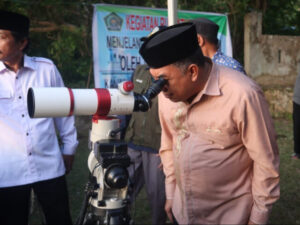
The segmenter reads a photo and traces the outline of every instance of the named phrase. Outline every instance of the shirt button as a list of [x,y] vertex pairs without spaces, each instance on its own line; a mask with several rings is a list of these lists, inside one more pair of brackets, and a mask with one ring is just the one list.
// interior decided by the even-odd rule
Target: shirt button
[[30,152],[29,155],[30,156],[33,154]]
[[19,96],[19,100],[20,99],[23,97]]
[[24,117],[24,114],[22,114],[22,117]]
[[26,135],[29,136],[29,133],[27,131]]

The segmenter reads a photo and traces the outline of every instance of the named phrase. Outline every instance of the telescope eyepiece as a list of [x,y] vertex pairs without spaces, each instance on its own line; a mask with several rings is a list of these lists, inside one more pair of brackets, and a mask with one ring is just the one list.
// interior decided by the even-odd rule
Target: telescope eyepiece
[[167,82],[167,80],[165,80],[161,75],[158,80],[155,80],[151,86],[149,88],[144,95],[148,100],[150,100],[157,96],[161,91],[164,86]]
[[157,80],[155,80],[146,92],[146,93],[142,95],[138,94],[135,93],[134,98],[135,98],[134,111],[140,111],[144,112],[148,111],[151,106],[151,99],[155,98],[162,90],[165,84],[167,84],[167,80],[166,80],[162,77],[161,77]]

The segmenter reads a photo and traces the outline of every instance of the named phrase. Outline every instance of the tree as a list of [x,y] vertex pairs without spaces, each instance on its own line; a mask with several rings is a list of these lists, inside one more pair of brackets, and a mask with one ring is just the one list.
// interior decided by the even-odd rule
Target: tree
[[92,52],[91,29],[92,7],[91,3],[84,1],[63,1],[39,0],[35,1],[29,0],[18,0],[14,1],[5,1],[0,3],[0,7],[9,10],[25,14],[30,18],[31,22],[30,34],[31,44],[29,55],[48,57],[54,61],[62,75],[67,86],[74,87],[89,87],[91,83],[92,73]]

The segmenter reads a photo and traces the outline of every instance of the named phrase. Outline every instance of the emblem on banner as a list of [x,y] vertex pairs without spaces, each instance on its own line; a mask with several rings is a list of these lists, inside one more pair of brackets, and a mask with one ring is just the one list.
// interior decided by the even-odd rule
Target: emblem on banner
[[111,13],[105,17],[104,18],[105,23],[108,30],[111,31],[119,31],[121,30],[123,21],[121,17],[120,17],[115,13],[113,12]]

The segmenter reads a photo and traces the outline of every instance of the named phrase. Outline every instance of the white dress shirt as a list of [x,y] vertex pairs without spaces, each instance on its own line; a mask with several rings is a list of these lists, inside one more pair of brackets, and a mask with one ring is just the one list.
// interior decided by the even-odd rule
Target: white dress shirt
[[[78,144],[76,129],[74,123],[74,117],[46,118],[30,118],[27,109],[27,92],[30,87],[51,87],[64,86],[61,76],[56,67],[51,60],[37,57],[31,57],[24,55],[24,66],[16,73],[6,68],[3,62],[0,61],[0,187],[8,187],[28,184],[61,176],[65,173],[65,169],[62,154],[73,155]],[[61,146],[59,145],[56,133],[56,128],[60,136]]]

